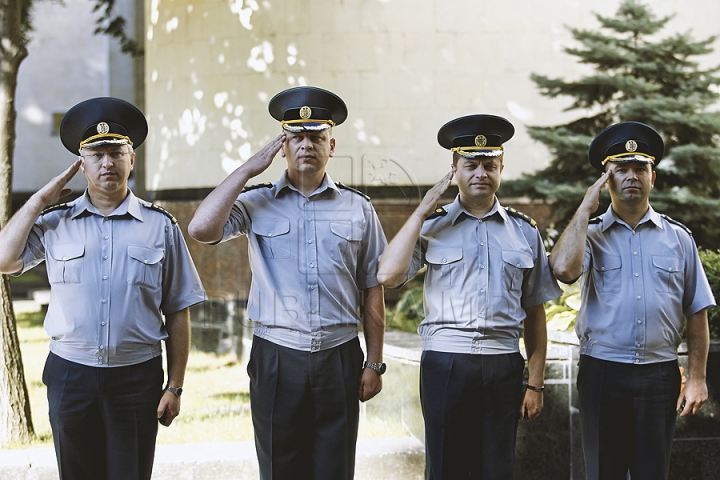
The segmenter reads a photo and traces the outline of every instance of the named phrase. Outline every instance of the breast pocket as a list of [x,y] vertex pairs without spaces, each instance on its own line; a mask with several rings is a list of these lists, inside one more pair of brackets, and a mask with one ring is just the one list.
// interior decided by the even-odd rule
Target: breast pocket
[[161,261],[165,255],[162,250],[144,246],[136,245],[128,245],[127,250],[128,255],[127,274],[127,282],[132,285],[147,287],[156,287],[161,285],[162,264]]
[[525,272],[533,267],[533,261],[532,257],[529,253],[515,250],[502,250],[503,266],[503,278],[504,288],[509,291],[521,292]]
[[81,284],[83,279],[84,259],[84,244],[56,244],[50,246],[48,250],[47,263],[48,278],[51,284]]
[[330,233],[327,245],[329,255],[335,262],[350,265],[354,264],[354,260],[362,237],[362,231],[360,227],[355,225],[351,222],[329,222]]
[[596,287],[600,292],[611,293],[620,293],[622,284],[621,269],[622,264],[620,256],[604,254],[606,255],[598,255],[594,258],[593,269],[593,276]]
[[252,231],[256,236],[260,253],[264,258],[285,259],[290,258],[289,220],[282,220],[278,221],[254,221],[252,224]]
[[679,292],[682,286],[684,266],[684,259],[672,256],[660,256],[656,255],[652,257],[653,263],[653,273],[655,289],[659,292]]
[[427,271],[428,279],[428,283],[435,286],[445,286],[460,285],[463,278],[463,254],[462,247],[429,247],[425,254],[425,258],[428,265]]

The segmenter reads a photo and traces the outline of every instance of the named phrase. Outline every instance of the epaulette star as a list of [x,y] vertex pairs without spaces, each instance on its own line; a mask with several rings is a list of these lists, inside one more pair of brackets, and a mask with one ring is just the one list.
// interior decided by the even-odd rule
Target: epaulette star
[[256,189],[265,188],[270,188],[274,185],[273,184],[269,182],[265,182],[267,183],[256,184],[256,185],[247,186],[243,189],[241,193],[244,192],[251,191]]
[[690,235],[692,235],[692,231],[686,226],[680,222],[676,220],[673,219],[665,214],[660,214],[660,216],[669,222],[676,225],[680,227],[684,230]]
[[363,197],[367,200],[370,200],[370,197],[364,193],[354,188],[348,186],[339,182],[335,182],[335,183],[338,187],[355,193]]
[[49,207],[45,209],[41,212],[41,215],[44,215],[53,211],[65,209],[67,209],[71,207],[69,204],[65,203],[61,203],[61,204],[54,205]]
[[433,213],[426,218],[426,220],[428,220],[440,217],[447,215],[447,211],[443,208],[439,207],[435,209]]
[[529,216],[519,211],[512,207],[505,207],[507,212],[511,215],[517,218],[519,218],[525,221],[531,225],[533,227],[537,227],[537,223]]
[[172,223],[175,224],[177,223],[177,219],[168,211],[162,207],[154,203],[153,203],[149,205],[149,208],[162,213],[168,217],[170,218]]

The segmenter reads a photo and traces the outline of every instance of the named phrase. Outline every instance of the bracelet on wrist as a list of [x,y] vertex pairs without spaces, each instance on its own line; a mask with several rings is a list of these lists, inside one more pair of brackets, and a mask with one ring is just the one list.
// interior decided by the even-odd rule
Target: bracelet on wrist
[[542,386],[535,386],[528,384],[525,385],[526,389],[536,392],[541,393],[544,391],[545,387],[544,385]]

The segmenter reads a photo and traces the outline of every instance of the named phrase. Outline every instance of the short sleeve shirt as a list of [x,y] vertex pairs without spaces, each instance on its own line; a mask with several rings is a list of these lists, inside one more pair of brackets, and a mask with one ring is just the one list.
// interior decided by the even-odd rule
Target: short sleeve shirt
[[129,193],[125,200],[112,214],[105,216],[91,204],[86,190],[84,195],[62,207],[51,209],[37,219],[31,231],[22,257],[24,264],[21,273],[46,260],[51,297],[44,325],[51,339],[50,350],[62,358],[84,365],[102,367],[117,367],[141,363],[161,354],[161,341],[168,337],[162,317],[205,300],[205,292],[178,226],[169,215]]
[[646,364],[677,359],[677,348],[680,343],[685,318],[701,310],[715,305],[715,300],[702,266],[694,240],[685,228],[655,212],[651,207],[634,229],[617,217],[610,206],[603,215],[589,222],[582,279],[582,305],[577,317],[575,328],[581,342],[581,353],[605,360],[623,363]]
[[476,218],[463,207],[458,197],[453,203],[443,207],[441,213],[425,221],[415,247],[408,278],[412,278],[423,265],[427,265],[424,299],[425,317],[418,330],[425,350],[472,354],[500,354],[517,352],[526,314],[524,310],[560,296],[561,292],[550,269],[543,243],[538,231],[528,220],[511,215],[496,201],[491,211],[481,218]]
[[336,183],[326,174],[320,187],[307,197],[290,184],[285,175],[275,183],[246,188],[239,196],[224,227],[223,242],[244,234],[248,237],[250,267],[253,274],[248,303],[248,317],[255,322],[254,334],[280,345],[299,350],[315,352],[337,346],[356,337],[360,320],[358,312],[361,291],[379,285],[376,277],[378,259],[387,243],[375,210],[365,195]]

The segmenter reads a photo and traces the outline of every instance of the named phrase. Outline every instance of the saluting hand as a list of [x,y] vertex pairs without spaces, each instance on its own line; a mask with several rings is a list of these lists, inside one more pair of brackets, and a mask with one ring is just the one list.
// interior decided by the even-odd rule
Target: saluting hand
[[438,202],[450,185],[454,172],[451,170],[435,185],[426,193],[420,205],[417,207],[416,212],[422,215],[424,220],[434,212]]
[[589,215],[598,210],[600,196],[603,186],[608,182],[613,173],[611,169],[602,174],[600,178],[592,185],[588,189],[580,207],[582,209],[587,209]]
[[68,188],[64,188],[75,175],[76,175],[80,168],[82,161],[79,157],[71,166],[62,173],[55,177],[42,188],[36,194],[41,200],[43,204],[43,209],[58,202],[59,199],[72,193],[72,189]]
[[271,141],[259,151],[252,156],[244,165],[244,167],[248,173],[250,178],[258,175],[264,171],[270,166],[286,139],[286,134],[283,132]]

